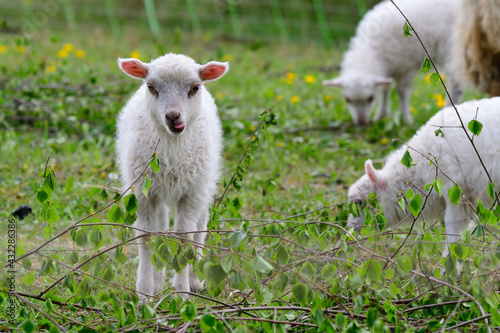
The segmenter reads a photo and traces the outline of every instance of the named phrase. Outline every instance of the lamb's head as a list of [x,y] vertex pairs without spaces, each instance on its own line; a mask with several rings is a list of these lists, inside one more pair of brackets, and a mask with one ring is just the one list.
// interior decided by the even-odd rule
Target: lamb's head
[[371,112],[374,108],[378,87],[383,85],[387,85],[391,83],[393,79],[359,72],[344,74],[342,76],[329,80],[322,81],[324,85],[341,87],[343,96],[346,102],[354,123],[357,125],[363,125],[369,122]]
[[387,170],[378,170],[374,168],[371,160],[367,160],[365,163],[365,174],[359,179],[349,188],[348,193],[349,201],[360,204],[365,201],[369,194],[376,192],[379,200],[382,205],[384,212],[384,216],[387,218],[388,224],[394,224],[402,218],[399,207],[397,203],[398,197],[398,190],[392,187],[393,182],[386,173]]
[[195,118],[200,109],[202,98],[203,83],[219,79],[229,70],[229,64],[212,61],[204,65],[200,65],[187,56],[175,54],[167,54],[145,64],[136,58],[118,59],[118,65],[122,71],[133,78],[144,80],[144,85],[141,89],[148,90],[145,94],[150,110],[157,121],[170,135],[181,135]]

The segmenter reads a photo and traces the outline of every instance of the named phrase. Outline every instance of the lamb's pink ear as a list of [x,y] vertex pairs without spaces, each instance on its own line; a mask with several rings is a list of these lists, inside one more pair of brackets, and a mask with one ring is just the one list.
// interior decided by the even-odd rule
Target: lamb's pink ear
[[121,70],[126,74],[133,78],[138,79],[145,79],[148,74],[148,64],[144,63],[137,59],[133,58],[128,58],[124,59],[118,58],[118,65]]
[[393,81],[393,79],[392,78],[379,76],[380,77],[376,77],[375,82],[376,85],[388,85],[392,83]]
[[330,80],[326,80],[322,81],[322,84],[326,86],[342,87],[341,86],[343,81],[341,77],[338,77]]
[[376,190],[383,190],[386,186],[386,181],[379,171],[375,169],[373,165],[371,160],[367,160],[365,163],[365,172],[374,185]]
[[227,62],[223,63],[221,62],[211,61],[206,64],[201,66],[199,71],[201,80],[205,82],[216,80],[223,76],[229,69],[229,63]]

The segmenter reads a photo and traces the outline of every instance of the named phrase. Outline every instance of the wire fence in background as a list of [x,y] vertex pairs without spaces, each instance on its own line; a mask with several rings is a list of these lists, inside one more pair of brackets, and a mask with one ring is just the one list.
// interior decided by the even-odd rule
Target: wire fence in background
[[354,33],[356,26],[363,14],[381,0],[203,0],[122,0],[26,0],[16,1],[0,0],[0,19],[4,22],[3,26],[13,31],[32,33],[42,29],[82,29],[97,25],[103,26],[115,35],[121,35],[125,26],[131,25],[139,28],[148,27],[153,35],[157,37],[179,30],[197,33],[212,32],[229,38],[286,42],[316,40],[322,41],[327,45],[346,40]]

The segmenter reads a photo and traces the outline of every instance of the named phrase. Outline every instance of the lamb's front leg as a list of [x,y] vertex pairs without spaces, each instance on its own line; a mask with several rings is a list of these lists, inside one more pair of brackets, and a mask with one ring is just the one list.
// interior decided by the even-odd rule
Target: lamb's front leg
[[460,238],[461,233],[467,226],[470,221],[470,215],[467,209],[466,204],[462,203],[455,205],[448,201],[446,206],[445,219],[444,217],[447,236],[447,241],[446,248],[443,254],[443,258],[449,255],[449,248],[452,243],[457,242]]
[[374,120],[376,121],[386,116],[389,112],[391,87],[390,83],[386,85],[383,85],[378,88],[378,106],[376,112],[374,116]]
[[403,121],[409,124],[413,124],[413,118],[411,114],[410,107],[410,99],[413,86],[413,73],[409,73],[409,74],[405,76],[398,79],[396,85],[396,89],[399,97],[400,109],[403,117]]
[[[137,280],[136,287],[139,294],[139,298],[141,303],[147,302],[148,297],[153,296],[159,289],[164,279],[164,270],[156,271],[151,261],[152,252],[147,244],[149,237],[145,236],[139,240],[139,265],[137,271]],[[150,231],[155,232],[164,230],[166,226],[164,215],[169,213],[163,207],[159,207],[154,201],[138,195],[139,204],[137,214],[137,219],[134,226],[145,231]],[[137,236],[144,234],[144,231],[134,231]]]
[[[197,243],[204,244],[206,234],[198,232],[206,229],[207,222],[208,218],[209,200],[205,199],[200,196],[186,196],[179,201],[175,218],[174,231],[186,233],[185,237]],[[184,268],[180,274],[175,274],[172,284],[176,289],[178,291],[195,291],[200,289],[204,286],[193,272],[193,268],[191,263]],[[198,245],[198,255],[201,255],[201,247]],[[188,296],[185,294],[180,294],[185,298]]]

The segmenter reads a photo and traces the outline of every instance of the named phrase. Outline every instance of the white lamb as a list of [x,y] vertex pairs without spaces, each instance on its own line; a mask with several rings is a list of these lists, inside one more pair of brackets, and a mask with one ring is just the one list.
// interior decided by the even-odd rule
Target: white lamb
[[[340,67],[340,76],[332,80],[322,81],[324,85],[341,87],[354,123],[358,125],[367,123],[376,100],[378,100],[378,107],[374,119],[378,120],[387,114],[390,106],[391,83],[395,80],[400,103],[400,109],[405,122],[411,123],[410,100],[414,77],[425,59],[425,52],[415,36],[405,38],[403,31],[405,21],[402,15],[390,1],[384,1],[376,6],[365,15],[357,27],[356,34],[350,41],[349,49],[345,54]],[[463,92],[463,88],[460,82],[454,78],[454,67],[451,61],[452,34],[454,20],[458,12],[459,0],[404,0],[406,1],[394,1],[407,17],[421,38],[433,59],[449,77],[451,96],[454,102],[460,102]]]
[[[167,53],[148,64],[132,58],[117,60],[121,70],[133,78],[143,80],[143,84],[123,108],[118,118],[117,129],[116,150],[123,183],[128,187],[141,173],[150,160],[155,147],[160,163],[160,171],[156,174],[150,170],[146,171],[151,180],[151,186],[147,197],[140,191],[135,191],[138,201],[137,220],[134,225],[141,229],[151,231],[164,231],[168,228],[169,208],[175,208],[174,232],[186,232],[188,237],[198,244],[204,244],[205,233],[199,231],[206,230],[209,207],[213,200],[219,175],[219,167],[222,148],[222,130],[214,100],[203,84],[221,78],[229,69],[228,63],[210,62],[201,66],[187,56]],[[139,247],[139,261],[137,287],[142,302],[159,290],[164,278],[162,270],[157,272],[151,262],[151,252],[147,244],[147,238],[143,238]],[[190,291],[202,289],[202,284],[189,265],[179,275],[175,275],[172,283],[177,291]],[[201,255],[201,247],[197,248]]]
[[[362,202],[371,192],[376,192],[389,226],[393,226],[403,220],[411,220],[408,209],[404,213],[397,203],[400,193],[405,193],[410,188],[409,181],[414,187],[416,192],[422,191],[426,194],[425,185],[433,183],[437,175],[443,182],[442,197],[433,189],[418,220],[430,222],[444,219],[447,235],[447,247],[444,255],[448,254],[449,244],[458,240],[460,233],[474,217],[474,210],[479,198],[486,206],[491,203],[486,191],[489,181],[470,142],[460,126],[459,120],[453,108],[448,106],[436,114],[422,127],[408,143],[414,164],[410,169],[400,163],[408,147],[403,147],[391,154],[387,159],[384,167],[380,170],[375,170],[370,159],[365,162],[365,174],[350,187],[348,193],[350,202]],[[482,131],[473,141],[494,183],[500,184],[500,137],[497,132],[500,127],[500,97],[475,101],[469,101],[457,107],[465,126],[477,116],[477,120],[484,125]],[[448,196],[448,190],[453,186],[454,182],[464,191],[458,206],[451,203]],[[434,165],[430,165],[429,159],[435,160],[439,167],[438,175]],[[444,136],[434,133],[440,128]],[[357,223],[351,219],[350,224]]]
[[462,0],[460,9],[455,26],[455,41],[453,53],[458,75],[462,78],[464,82],[468,82],[477,87],[482,91],[489,93],[490,96],[500,96],[500,1],[496,0]]

